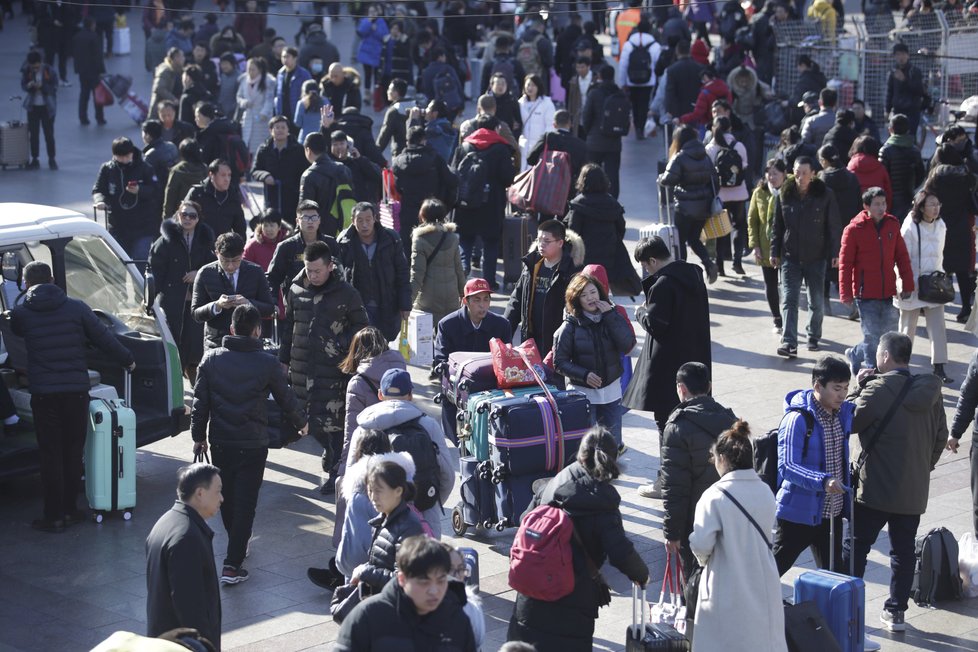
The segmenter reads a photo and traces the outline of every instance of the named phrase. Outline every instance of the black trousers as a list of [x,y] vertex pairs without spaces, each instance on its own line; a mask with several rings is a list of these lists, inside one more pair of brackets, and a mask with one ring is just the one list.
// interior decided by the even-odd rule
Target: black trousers
[[54,117],[50,115],[48,108],[45,106],[33,106],[28,109],[28,125],[30,141],[31,155],[33,159],[39,158],[40,138],[40,131],[43,130],[48,158],[55,159]]
[[957,281],[961,300],[962,309],[966,312],[970,312],[974,298],[976,287],[975,272],[964,267],[963,269],[945,270],[949,273],[955,276]]
[[717,262],[721,263],[725,260],[731,260],[736,264],[742,263],[742,253],[747,243],[748,236],[746,220],[745,201],[732,201],[723,203],[724,208],[728,211],[730,219],[735,232],[717,239]]
[[620,185],[621,150],[618,151],[603,152],[588,151],[588,162],[594,163],[600,165],[608,177],[611,185],[611,189],[610,194],[617,199],[619,195]]
[[849,553],[855,556],[854,574],[858,577],[864,577],[868,554],[883,527],[887,525],[890,542],[890,566],[891,570],[890,597],[884,602],[884,609],[891,612],[906,611],[913,582],[916,561],[915,550],[915,540],[920,521],[920,515],[905,515],[888,513],[876,510],[857,502],[855,506],[854,528],[855,536],[854,551],[846,551],[843,568],[849,568]]
[[970,483],[973,502],[973,517],[974,531],[978,537],[978,438],[973,437],[970,453],[971,473]]
[[[89,99],[98,83],[99,78],[89,79],[84,77],[80,77],[80,89],[78,109],[79,122],[88,123],[88,107]],[[104,108],[93,101],[96,122],[104,122]]]
[[633,112],[633,121],[638,137],[644,137],[644,126],[647,118],[652,91],[652,87],[629,86],[628,90]]
[[48,42],[44,47],[44,59],[46,64],[53,65],[56,54],[58,58],[58,72],[60,80],[63,81],[67,79],[67,63],[70,51],[71,36],[66,29],[57,27],[52,27],[51,32],[48,36]]
[[229,447],[222,445],[211,445],[213,464],[219,468],[223,486],[222,490],[224,501],[221,506],[221,518],[228,535],[228,549],[223,565],[240,567],[245,558],[248,542],[251,536],[260,488],[262,483],[268,449],[264,448],[249,449]]
[[795,563],[800,554],[807,548],[811,549],[816,565],[819,569],[841,572],[843,554],[842,540],[843,528],[841,515],[835,518],[834,569],[829,569],[829,559],[830,520],[823,518],[819,525],[811,526],[778,519],[773,546],[773,550],[779,574],[783,576]]
[[44,519],[59,520],[77,510],[77,496],[81,489],[81,480],[83,472],[82,460],[87,430],[89,397],[86,391],[48,394],[32,393],[31,403],[39,449],[41,477],[43,487]]
[[773,318],[776,324],[781,325],[782,319],[780,305],[779,282],[779,269],[773,267],[761,266],[762,273],[765,286],[765,295]]
[[682,260],[687,260],[687,245],[699,257],[702,264],[707,268],[712,262],[705,244],[700,239],[700,235],[707,219],[697,219],[682,215],[677,215],[676,219],[676,223],[680,244],[680,255]]

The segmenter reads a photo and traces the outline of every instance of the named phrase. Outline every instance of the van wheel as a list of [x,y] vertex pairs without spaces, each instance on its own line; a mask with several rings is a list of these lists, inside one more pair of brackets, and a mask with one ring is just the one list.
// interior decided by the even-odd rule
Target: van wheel
[[464,536],[468,528],[468,526],[463,519],[462,508],[462,504],[460,503],[453,508],[451,516],[452,529],[456,536],[460,537]]

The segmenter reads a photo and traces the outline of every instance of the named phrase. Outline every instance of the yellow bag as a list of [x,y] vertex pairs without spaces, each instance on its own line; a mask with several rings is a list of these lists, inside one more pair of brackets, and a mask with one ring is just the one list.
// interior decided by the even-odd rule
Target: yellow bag
[[399,352],[404,358],[406,362],[409,362],[411,358],[411,354],[408,335],[408,321],[403,319],[399,339]]
[[702,230],[700,238],[704,242],[711,239],[717,239],[731,233],[733,228],[728,211],[725,209],[718,213],[713,215],[706,221]]

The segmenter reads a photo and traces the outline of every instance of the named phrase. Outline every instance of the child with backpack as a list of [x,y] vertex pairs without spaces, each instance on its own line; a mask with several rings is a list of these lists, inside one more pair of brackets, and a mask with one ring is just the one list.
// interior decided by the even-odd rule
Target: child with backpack
[[706,153],[713,162],[719,177],[718,194],[736,232],[731,252],[731,233],[717,239],[717,258],[716,262],[719,276],[726,276],[724,268],[724,260],[733,260],[732,271],[742,277],[745,273],[742,265],[742,255],[748,243],[748,232],[746,218],[746,203],[750,196],[746,183],[746,174],[748,163],[746,147],[731,134],[731,122],[728,117],[722,116],[714,119],[711,142],[706,147]]

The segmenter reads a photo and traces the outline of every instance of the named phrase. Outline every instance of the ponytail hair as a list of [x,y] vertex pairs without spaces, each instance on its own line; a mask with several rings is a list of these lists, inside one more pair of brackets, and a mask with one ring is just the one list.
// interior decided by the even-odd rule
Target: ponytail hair
[[750,431],[747,421],[737,420],[730,429],[724,431],[715,442],[712,452],[714,456],[722,457],[733,470],[753,469],[753,448],[750,436]]
[[408,480],[405,468],[396,462],[389,460],[379,460],[369,465],[367,476],[367,486],[375,485],[378,480],[382,480],[390,489],[402,488],[402,502],[411,502],[415,496],[415,488],[414,483]]
[[618,446],[610,432],[602,426],[593,426],[582,440],[577,455],[577,460],[596,481],[606,482],[619,478],[620,472],[617,462],[617,450]]

